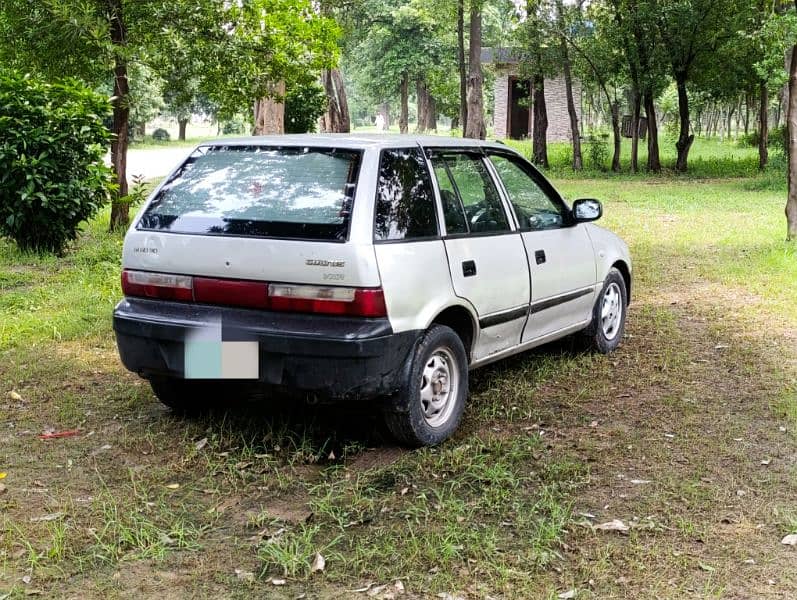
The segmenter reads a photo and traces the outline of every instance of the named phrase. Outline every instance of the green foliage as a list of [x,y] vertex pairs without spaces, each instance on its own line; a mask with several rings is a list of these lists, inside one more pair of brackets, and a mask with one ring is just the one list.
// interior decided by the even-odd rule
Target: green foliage
[[298,83],[288,88],[286,93],[285,112],[285,133],[300,133],[315,132],[319,117],[326,111],[328,100],[324,88],[314,80]]
[[170,141],[170,135],[167,129],[159,128],[153,131],[152,136],[153,140],[160,141]]
[[75,239],[79,224],[93,216],[107,200],[110,181],[110,170],[103,164],[104,146],[109,142],[109,133],[102,122],[110,109],[107,99],[72,80],[51,84],[14,73],[0,74],[0,104],[3,108],[0,121],[0,233],[14,239],[21,249],[61,253],[68,241]]
[[597,170],[606,171],[610,153],[609,144],[609,133],[594,133],[586,138],[588,166]]

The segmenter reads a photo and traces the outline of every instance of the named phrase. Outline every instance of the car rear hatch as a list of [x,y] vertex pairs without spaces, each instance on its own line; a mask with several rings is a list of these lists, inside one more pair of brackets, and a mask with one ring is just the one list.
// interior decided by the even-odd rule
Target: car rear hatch
[[356,240],[351,234],[363,153],[360,149],[295,146],[215,145],[201,147],[158,189],[126,236],[123,253],[123,288],[126,295],[199,303],[302,312],[384,317],[384,307],[376,261],[369,235]]

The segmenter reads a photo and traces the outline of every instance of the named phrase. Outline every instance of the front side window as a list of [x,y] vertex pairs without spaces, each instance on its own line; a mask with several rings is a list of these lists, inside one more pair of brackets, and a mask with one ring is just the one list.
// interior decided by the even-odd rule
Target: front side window
[[519,222],[520,230],[536,230],[563,227],[564,222],[563,207],[552,199],[529,174],[517,160],[501,155],[491,155],[490,159],[504,185]]
[[428,171],[424,157],[419,148],[384,150],[381,155],[377,186],[374,234],[374,239],[380,241],[430,238],[438,236],[435,202]]
[[432,161],[441,192],[448,234],[464,233],[463,228],[469,233],[487,233],[509,231],[509,223],[496,188],[480,156],[463,153],[441,153],[434,155]]
[[221,146],[200,149],[162,189],[144,213],[138,224],[138,229],[161,230],[180,233],[310,239],[344,241],[348,235],[349,223],[361,156],[359,151],[313,148],[279,148],[248,146]]

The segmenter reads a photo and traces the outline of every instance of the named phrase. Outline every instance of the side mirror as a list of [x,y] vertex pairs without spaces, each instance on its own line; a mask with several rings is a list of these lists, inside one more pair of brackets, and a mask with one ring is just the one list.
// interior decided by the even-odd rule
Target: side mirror
[[578,199],[573,202],[572,213],[576,222],[589,222],[597,220],[601,217],[603,212],[601,202],[595,199]]

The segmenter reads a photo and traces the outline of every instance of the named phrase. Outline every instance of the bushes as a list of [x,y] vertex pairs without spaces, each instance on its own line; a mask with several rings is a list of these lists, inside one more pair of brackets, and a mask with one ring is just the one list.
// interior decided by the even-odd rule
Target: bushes
[[71,79],[52,85],[18,74],[0,72],[0,234],[14,239],[21,249],[61,253],[66,243],[76,237],[79,224],[93,216],[107,200],[110,183],[110,171],[102,161],[111,135],[102,122],[111,110],[108,100]]
[[152,139],[156,141],[170,141],[170,135],[167,130],[162,128],[158,128],[153,131],[152,135]]
[[588,160],[587,164],[590,168],[603,171],[607,170],[607,163],[609,159],[610,152],[609,147],[609,134],[605,133],[590,134],[587,138],[587,153]]

